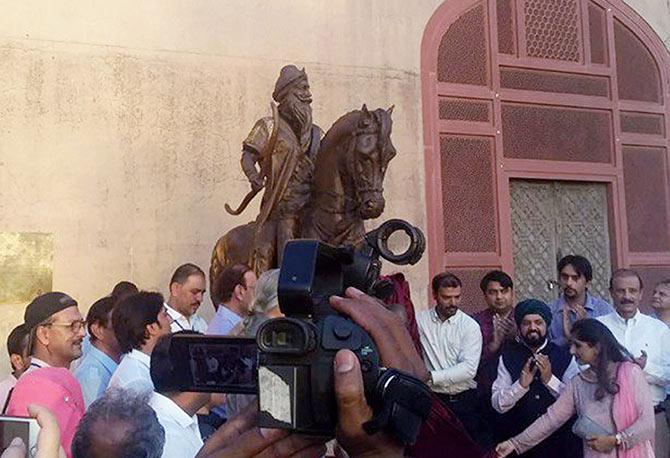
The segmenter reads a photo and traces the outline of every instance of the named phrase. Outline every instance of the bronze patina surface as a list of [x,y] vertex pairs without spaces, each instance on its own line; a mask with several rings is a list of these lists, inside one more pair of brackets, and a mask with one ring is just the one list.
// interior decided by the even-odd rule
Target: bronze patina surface
[[388,163],[397,154],[390,138],[392,127],[392,108],[369,110],[364,104],[361,110],[352,111],[339,118],[322,139],[322,130],[312,122],[311,95],[306,72],[290,65],[282,68],[272,96],[279,106],[272,105],[273,116],[258,120],[243,143],[241,165],[252,189],[236,208],[226,205],[226,212],[235,215],[241,214],[252,199],[263,189],[263,195],[259,213],[254,221],[234,228],[220,238],[214,247],[210,269],[210,289],[213,303],[220,303],[216,279],[226,266],[238,263],[248,264],[257,274],[280,265],[285,242],[295,238],[314,238],[333,244],[358,243],[366,232],[362,221],[379,217],[384,210],[383,183]]

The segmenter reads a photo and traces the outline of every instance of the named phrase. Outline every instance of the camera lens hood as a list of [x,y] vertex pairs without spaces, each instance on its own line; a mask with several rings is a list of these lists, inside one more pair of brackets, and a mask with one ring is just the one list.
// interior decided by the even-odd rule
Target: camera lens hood
[[[401,219],[392,219],[383,223],[380,227],[366,235],[366,239],[380,255],[384,259],[397,265],[416,264],[421,258],[425,250],[426,244],[425,237],[423,233],[420,229]],[[392,234],[398,231],[402,231],[409,237],[410,241],[408,248],[405,252],[398,254],[393,253],[388,246],[388,241]]]

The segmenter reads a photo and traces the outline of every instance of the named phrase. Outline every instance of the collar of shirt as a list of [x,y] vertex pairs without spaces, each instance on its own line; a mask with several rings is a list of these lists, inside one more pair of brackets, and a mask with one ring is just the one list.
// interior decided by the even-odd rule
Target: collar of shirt
[[436,306],[431,311],[430,317],[433,322],[440,324],[455,324],[462,318],[463,312],[459,309],[457,309],[456,313],[450,317],[443,321],[442,320],[437,313]]
[[549,342],[549,338],[545,338],[544,343],[536,350],[534,350],[530,347],[523,341],[521,337],[517,336],[516,341],[533,353],[535,354],[539,353],[547,346]]
[[31,361],[28,367],[21,376],[25,374],[41,368],[51,367],[49,364],[40,359],[33,356],[31,356]]
[[129,358],[135,359],[136,360],[147,367],[148,368],[150,368],[150,356],[137,349],[133,349],[127,356]]
[[168,417],[180,426],[185,429],[194,424],[197,425],[197,416],[190,417],[185,411],[169,398],[159,393],[155,392],[151,396],[150,403],[152,407],[160,416]]
[[[586,290],[586,298],[584,308],[588,310],[594,311],[595,309],[593,296]],[[557,310],[562,311],[564,307],[567,303],[564,293],[561,293],[558,299],[558,305]]]
[[641,313],[638,309],[633,317],[627,320],[622,317],[619,313],[615,311],[613,315],[614,320],[620,325],[625,327],[629,325],[636,325],[640,319]]
[[99,349],[93,345],[90,346],[89,353],[90,357],[96,360],[111,373],[113,373],[118,365],[112,358]]
[[242,317],[241,317],[231,310],[225,306],[226,305],[221,304],[218,309],[216,315],[221,319],[229,322],[233,324],[233,326],[242,321]]
[[[188,318],[187,318],[177,310],[173,308],[168,304],[164,303],[166,309],[168,314],[171,318],[174,323],[178,323],[178,326],[183,330],[192,330],[192,325]],[[186,323],[186,327],[182,326]]]
[[42,360],[33,356],[31,356],[31,360],[30,367],[37,369],[38,368],[51,367],[49,364]]
[[485,322],[492,322],[493,318],[496,314],[487,304],[486,308],[484,308],[478,312],[471,316],[475,319],[475,320]]

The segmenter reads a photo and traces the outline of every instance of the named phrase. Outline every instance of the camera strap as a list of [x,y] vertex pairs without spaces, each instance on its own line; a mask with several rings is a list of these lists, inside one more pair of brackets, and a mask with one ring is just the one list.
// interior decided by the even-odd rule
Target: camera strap
[[422,424],[428,417],[432,406],[432,397],[429,389],[422,381],[404,372],[394,369],[383,369],[376,386],[373,403],[373,418],[363,425],[363,429],[371,435],[383,430],[389,433],[403,446],[413,445],[416,441]]

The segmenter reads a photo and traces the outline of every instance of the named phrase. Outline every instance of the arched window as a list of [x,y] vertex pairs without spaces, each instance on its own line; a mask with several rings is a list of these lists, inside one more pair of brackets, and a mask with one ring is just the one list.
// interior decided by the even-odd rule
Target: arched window
[[471,294],[476,294],[478,281],[485,272],[496,267],[515,273],[524,294],[548,298],[557,256],[579,251],[592,258],[598,279],[593,288],[603,291],[612,266],[629,266],[639,270],[649,285],[670,273],[670,122],[669,55],[661,40],[638,15],[621,1],[585,0],[448,0],[436,10],[425,31],[422,46],[422,85],[430,274],[446,269],[459,273]]

